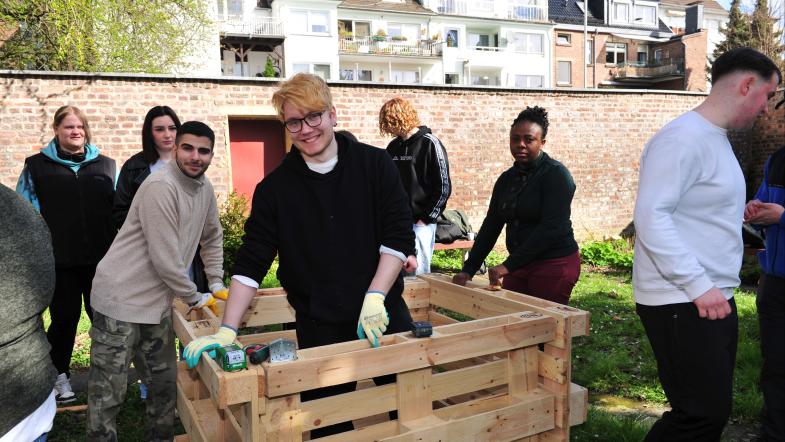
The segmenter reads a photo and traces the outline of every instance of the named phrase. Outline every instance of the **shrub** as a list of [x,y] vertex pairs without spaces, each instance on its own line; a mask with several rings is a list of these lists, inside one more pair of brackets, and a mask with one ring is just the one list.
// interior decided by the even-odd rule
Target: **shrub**
[[586,243],[580,246],[581,259],[581,263],[601,267],[609,267],[621,270],[631,270],[633,263],[633,252],[628,242],[620,239],[618,240],[595,241]]
[[232,191],[220,208],[219,218],[223,231],[224,275],[224,280],[228,284],[236,253],[242,244],[242,240],[244,233],[244,226],[248,216],[248,199],[243,195]]

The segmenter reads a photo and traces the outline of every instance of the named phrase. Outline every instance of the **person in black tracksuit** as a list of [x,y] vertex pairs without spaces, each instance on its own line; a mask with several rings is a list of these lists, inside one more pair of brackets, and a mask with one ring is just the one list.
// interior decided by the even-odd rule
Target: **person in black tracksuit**
[[420,121],[416,110],[407,100],[397,97],[385,103],[380,110],[379,121],[380,132],[396,136],[387,146],[387,151],[398,169],[405,189],[407,193],[413,216],[412,222],[414,231],[417,256],[417,274],[430,273],[430,264],[435,243],[436,221],[445,209],[448,200],[451,194],[451,184],[447,154],[440,140],[425,126],[420,126]]
[[[372,346],[378,346],[382,333],[395,333],[409,330],[411,317],[402,296],[403,286],[402,267],[414,250],[410,208],[399,174],[389,156],[382,150],[353,140],[333,130],[337,116],[328,87],[320,77],[307,74],[298,74],[282,85],[273,97],[273,102],[294,143],[281,165],[259,183],[255,189],[242,247],[237,252],[230,291],[221,326],[217,334],[194,339],[185,349],[185,358],[191,368],[198,363],[201,352],[233,341],[240,321],[277,254],[279,261],[277,276],[295,312],[298,348],[307,348],[358,339],[368,339]],[[354,390],[355,382],[302,392],[301,399],[306,401]],[[353,429],[351,421],[311,430],[312,439]],[[394,375],[376,379],[377,383],[394,382]],[[382,324],[387,315],[390,323]]]
[[63,106],[56,111],[53,126],[55,137],[37,154],[27,158],[16,190],[39,211],[51,230],[56,270],[55,291],[49,308],[52,322],[47,332],[47,337],[52,348],[50,353],[54,364],[59,373],[55,387],[57,403],[67,403],[76,399],[69,382],[69,369],[83,298],[87,314],[91,319],[90,292],[96,266],[111,245],[116,232],[112,218],[112,204],[114,193],[116,170],[115,161],[99,153],[99,149],[90,143],[90,130],[84,114],[75,106]]

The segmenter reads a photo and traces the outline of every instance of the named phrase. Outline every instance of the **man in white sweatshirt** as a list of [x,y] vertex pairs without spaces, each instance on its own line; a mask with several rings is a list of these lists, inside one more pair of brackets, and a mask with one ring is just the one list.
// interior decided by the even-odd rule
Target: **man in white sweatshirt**
[[718,441],[729,417],[732,403],[732,382],[738,334],[738,320],[732,291],[740,282],[738,275],[743,253],[741,230],[745,199],[745,180],[727,137],[727,130],[742,130],[751,128],[758,116],[767,112],[768,100],[773,97],[781,78],[781,72],[768,57],[750,48],[740,48],[725,52],[712,65],[712,90],[703,103],[664,126],[646,145],[641,157],[639,187],[634,216],[636,238],[633,283],[636,306],[656,358],[660,381],[672,408],[650,430],[646,441]]

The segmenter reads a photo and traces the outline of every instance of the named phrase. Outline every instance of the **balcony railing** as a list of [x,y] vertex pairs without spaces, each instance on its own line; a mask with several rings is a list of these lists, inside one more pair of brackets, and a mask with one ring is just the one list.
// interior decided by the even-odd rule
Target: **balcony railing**
[[339,52],[347,54],[370,54],[385,55],[408,56],[437,56],[441,55],[442,43],[425,40],[412,42],[376,37],[353,37],[345,38],[343,37],[339,39]]
[[613,79],[653,79],[671,76],[684,76],[684,59],[667,59],[651,63],[633,62],[629,62],[618,64],[613,70]]
[[244,19],[241,17],[230,17],[226,19],[221,18],[215,19],[219,25],[220,32],[227,34],[247,35],[251,37],[268,37],[277,36],[282,37],[284,34],[282,20],[269,17],[264,18]]
[[504,1],[482,0],[424,0],[424,6],[438,13],[443,14],[506,19],[530,21],[547,21],[547,3],[527,0],[510,0]]

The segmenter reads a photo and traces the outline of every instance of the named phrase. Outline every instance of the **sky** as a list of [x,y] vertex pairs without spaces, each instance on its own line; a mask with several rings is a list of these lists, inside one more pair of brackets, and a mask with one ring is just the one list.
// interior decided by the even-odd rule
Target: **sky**
[[[742,11],[751,13],[754,9],[755,5],[755,0],[742,0]],[[769,0],[770,10],[774,11],[777,7],[775,6],[782,3],[782,0]],[[730,7],[731,0],[715,0],[719,3],[728,11]]]

